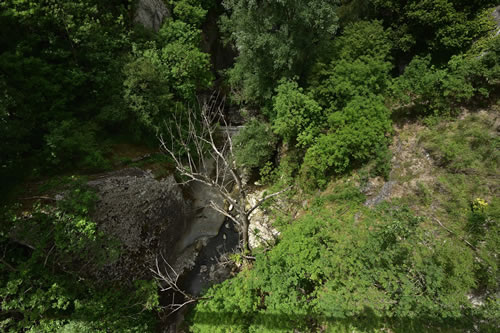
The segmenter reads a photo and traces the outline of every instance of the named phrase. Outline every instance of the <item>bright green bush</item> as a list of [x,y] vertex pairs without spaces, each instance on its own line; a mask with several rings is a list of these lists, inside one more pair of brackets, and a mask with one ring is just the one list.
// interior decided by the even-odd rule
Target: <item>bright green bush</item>
[[210,54],[201,51],[200,47],[201,39],[201,31],[190,26],[182,21],[177,21],[167,20],[163,25],[158,34],[159,46],[158,50],[160,63],[159,64],[161,73],[169,83],[178,98],[182,98],[182,101],[191,102],[195,96],[197,89],[206,89],[211,85],[213,77],[210,71]]
[[328,172],[342,173],[355,163],[365,162],[372,158],[384,153],[388,142],[388,135],[392,132],[392,128],[389,110],[385,107],[382,98],[376,96],[366,97],[357,96],[352,99],[342,111],[338,111],[329,115],[328,122],[330,128],[327,134],[321,135],[312,147],[307,150],[301,170],[304,182],[315,183],[321,186],[326,185]]
[[353,96],[366,96],[384,93],[390,81],[389,73],[393,65],[389,62],[392,45],[386,32],[379,21],[361,21],[348,25],[345,29],[344,34],[339,37],[332,43],[330,59],[325,59],[323,63],[317,63],[314,70],[309,79],[309,83],[314,97],[325,110],[338,110],[345,106]]
[[374,20],[372,21],[360,21],[349,24],[344,30],[343,34],[336,38],[333,45],[335,57],[341,59],[352,60],[357,59],[363,56],[388,60],[393,46],[390,37],[390,33],[386,30],[384,28],[381,21]]
[[[176,19],[193,25],[198,27],[202,24],[205,19],[207,12],[207,10],[201,6],[199,0],[169,0],[169,2],[173,3],[173,13]],[[208,2],[206,1],[200,1],[203,2]]]
[[209,68],[210,64],[209,55],[199,50],[200,36],[200,31],[192,26],[181,21],[167,20],[158,33],[157,41],[148,43],[143,49],[136,49],[134,57],[125,67],[124,97],[133,115],[132,119],[142,125],[143,131],[155,133],[162,127],[163,122],[171,120],[175,112],[185,108],[185,104],[196,103],[196,92],[200,89],[208,88],[213,80]]
[[396,80],[393,88],[398,99],[405,103],[409,103],[412,101],[417,105],[427,108],[431,112],[444,107],[444,97],[442,94],[441,83],[446,75],[446,70],[437,69],[430,64],[430,57],[418,57],[417,55],[405,69],[404,74]]
[[313,94],[323,108],[334,111],[342,109],[350,100],[356,96],[363,96],[367,97],[383,93],[389,85],[390,79],[389,73],[392,66],[389,62],[384,61],[380,59],[366,56],[362,56],[353,60],[346,60],[342,59],[332,61],[331,65],[319,73],[319,81],[318,85],[313,86]]
[[304,93],[302,87],[301,89],[295,81],[283,81],[276,90],[277,94],[273,99],[273,105],[275,116],[273,123],[273,131],[282,138],[285,143],[294,144],[300,147],[307,147],[311,145],[319,134],[324,125],[325,119],[322,109],[315,100]]
[[[331,173],[343,173],[349,168],[374,158],[378,159],[376,166],[379,173],[387,175],[388,171],[387,150],[388,136],[391,132],[391,123],[388,110],[385,106],[383,97],[390,84],[390,71],[393,65],[389,62],[392,45],[389,39],[389,34],[379,21],[360,21],[346,27],[343,35],[333,41],[330,58],[324,63],[318,63],[309,79],[311,94],[323,110],[322,117],[316,124],[311,121],[311,116],[305,118],[316,132],[309,136],[308,146],[301,169],[301,182],[308,187],[325,186]],[[299,125],[295,128],[309,128],[296,121]],[[293,100],[289,98],[284,101]]]

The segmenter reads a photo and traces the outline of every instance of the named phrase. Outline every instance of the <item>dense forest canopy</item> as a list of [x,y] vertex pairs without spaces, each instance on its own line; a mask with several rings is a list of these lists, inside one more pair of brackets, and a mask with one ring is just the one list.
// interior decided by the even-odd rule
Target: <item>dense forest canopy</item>
[[[98,198],[86,177],[121,167],[115,157],[119,143],[156,149],[159,136],[173,124],[180,126],[179,135],[189,135],[192,124],[178,122],[190,113],[200,113],[199,101],[216,91],[226,99],[227,109],[238,109],[244,125],[234,139],[234,164],[260,186],[273,191],[289,190],[283,198],[274,198],[262,208],[279,234],[272,243],[231,258],[237,270],[233,277],[210,288],[189,312],[183,330],[193,332],[370,332],[381,331],[406,332],[496,332],[500,324],[498,252],[500,206],[498,188],[499,155],[500,15],[497,1],[435,0],[150,0],[3,0],[0,7],[0,332],[154,332],[164,328],[166,315],[159,284],[152,276],[132,281],[106,280],[97,272],[121,256],[120,242],[104,232],[91,217]],[[382,190],[395,184],[413,184],[382,203],[371,205],[367,188],[376,181],[384,183]],[[136,13],[146,3],[157,5],[165,16],[157,30],[141,23]],[[420,151],[428,166],[425,180],[417,174],[419,160],[409,158]],[[172,159],[159,157],[168,173],[172,173]],[[180,155],[189,156],[190,146],[173,146]],[[44,191],[62,192],[61,199],[48,198]],[[27,198],[28,190],[37,187],[38,195]],[[411,150],[401,142],[414,142]]]

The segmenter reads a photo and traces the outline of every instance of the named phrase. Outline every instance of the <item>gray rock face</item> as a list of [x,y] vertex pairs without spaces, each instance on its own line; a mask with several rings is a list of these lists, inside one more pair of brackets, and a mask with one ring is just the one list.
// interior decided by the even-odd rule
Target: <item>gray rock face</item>
[[223,200],[218,192],[206,185],[199,183],[193,183],[191,187],[193,199],[192,208],[193,213],[190,218],[188,231],[183,236],[178,245],[179,250],[181,251],[193,244],[198,240],[215,236],[219,233],[220,228],[224,221],[225,217],[210,207],[210,201],[214,201],[223,207]]
[[134,22],[142,25],[147,28],[157,31],[159,30],[163,21],[165,17],[170,16],[169,10],[165,4],[163,0],[139,0],[137,6]]
[[120,253],[119,258],[105,265],[101,272],[107,279],[118,280],[131,280],[141,278],[150,275],[149,268],[153,267],[156,256],[162,253],[168,261],[176,257],[175,249],[179,239],[185,231],[187,218],[187,205],[180,189],[172,176],[160,181],[153,178],[152,174],[137,168],[130,168],[109,173],[87,184],[96,190],[99,198],[93,218],[98,224],[99,230],[117,240],[120,244]]
[[495,36],[498,36],[500,33],[500,6],[497,6],[494,10],[492,14],[495,21],[496,21],[497,25],[496,32]]
[[[191,211],[193,212],[190,218],[188,231],[184,235],[178,244],[179,250],[181,251],[193,244],[198,240],[205,239],[215,236],[219,233],[220,228],[226,217],[209,206],[211,206],[210,201],[216,202],[219,206],[223,206],[224,201],[219,192],[205,184],[198,182],[192,182],[190,185],[190,189],[192,200]],[[210,174],[214,172],[215,168],[215,163],[212,159],[207,165],[207,169],[205,173]]]
[[364,205],[366,206],[370,206],[370,207],[378,204],[384,201],[389,197],[390,197],[393,186],[396,184],[396,181],[387,181],[389,182],[385,182],[382,188],[378,194],[374,197],[365,201]]

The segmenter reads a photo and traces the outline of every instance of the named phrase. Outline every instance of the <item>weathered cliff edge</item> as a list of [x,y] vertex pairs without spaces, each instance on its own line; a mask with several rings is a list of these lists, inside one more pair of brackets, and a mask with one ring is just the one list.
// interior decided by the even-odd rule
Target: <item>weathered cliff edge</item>
[[162,180],[156,180],[151,173],[137,168],[129,168],[102,175],[98,178],[89,182],[88,185],[96,190],[99,199],[96,205],[93,218],[98,224],[100,230],[119,243],[120,254],[117,260],[113,260],[105,265],[101,272],[109,279],[118,280],[130,280],[142,278],[150,275],[149,269],[153,267],[156,257],[162,254],[168,260],[174,260],[176,255],[176,245],[181,235],[185,232],[188,221],[189,207],[172,175]]

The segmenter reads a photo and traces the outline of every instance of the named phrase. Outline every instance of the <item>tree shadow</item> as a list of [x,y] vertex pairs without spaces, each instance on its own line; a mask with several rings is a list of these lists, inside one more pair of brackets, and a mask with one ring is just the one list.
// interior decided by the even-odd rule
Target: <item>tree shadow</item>
[[[465,316],[457,318],[444,320],[425,316],[414,318],[402,318],[398,319],[378,316],[369,308],[365,308],[362,314],[350,317],[339,317],[308,314],[308,315],[275,313],[277,314],[257,312],[252,313],[230,312],[197,311],[188,317],[187,322],[191,324],[216,327],[220,329],[227,325],[229,330],[234,330],[236,326],[240,331],[248,331],[251,326],[252,330],[258,329],[285,331],[323,332],[328,327],[335,327],[334,331],[345,332],[357,331],[364,332],[379,332],[384,329],[395,333],[446,332],[453,331],[494,332],[496,325],[493,321],[489,323],[482,318]],[[481,323],[481,328],[476,324]]]

